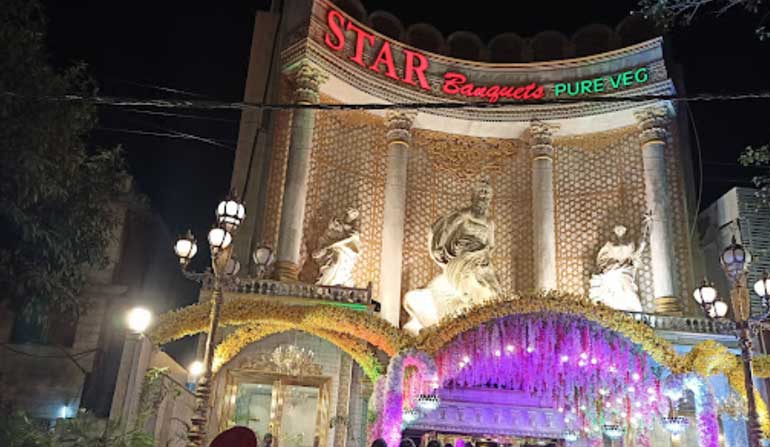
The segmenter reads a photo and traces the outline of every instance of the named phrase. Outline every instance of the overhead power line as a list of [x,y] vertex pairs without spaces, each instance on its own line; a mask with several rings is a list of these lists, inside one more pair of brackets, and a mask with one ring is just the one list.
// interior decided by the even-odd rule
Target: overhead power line
[[231,110],[293,110],[302,109],[325,110],[377,110],[410,109],[499,109],[516,108],[531,105],[591,103],[636,103],[656,101],[689,102],[710,102],[756,100],[770,100],[770,92],[761,92],[730,94],[703,94],[687,96],[671,95],[596,96],[580,97],[548,98],[515,103],[503,102],[492,103],[484,101],[462,102],[417,102],[380,104],[376,103],[336,104],[309,104],[230,102],[217,100],[187,99],[154,99],[123,97],[70,95],[52,96],[30,96],[4,91],[3,96],[30,100],[60,102],[85,102],[101,106],[118,107],[138,107],[188,109]]

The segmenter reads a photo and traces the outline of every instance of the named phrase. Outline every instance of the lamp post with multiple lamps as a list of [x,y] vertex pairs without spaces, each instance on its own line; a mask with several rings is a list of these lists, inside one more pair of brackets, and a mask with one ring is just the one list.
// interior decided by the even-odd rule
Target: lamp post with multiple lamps
[[[746,285],[746,274],[749,261],[748,254],[742,245],[738,244],[734,235],[731,243],[723,252],[720,258],[721,266],[731,283],[730,302],[732,309],[732,314],[730,318],[735,325],[740,344],[744,375],[748,409],[747,420],[747,427],[750,447],[759,447],[762,435],[758,416],[754,390],[752,363],[752,337],[765,325],[770,312],[768,303],[770,288],[770,278],[765,271],[762,278],[754,284],[754,290],[762,298],[762,314],[752,316],[748,289]],[[716,290],[712,284],[704,280],[703,284],[694,290],[693,296],[695,300],[702,308],[707,317],[714,320],[726,318],[728,313],[728,304],[719,297]]]
[[204,357],[201,365],[196,365],[196,371],[190,371],[193,376],[198,376],[195,392],[196,400],[194,414],[191,420],[191,427],[188,433],[188,447],[201,447],[206,437],[206,426],[208,422],[208,411],[210,396],[214,347],[223,299],[223,288],[228,284],[236,281],[235,277],[240,267],[239,263],[232,255],[232,241],[245,216],[245,208],[233,192],[216,207],[216,223],[209,232],[207,237],[211,255],[211,268],[202,273],[188,272],[189,261],[197,254],[197,245],[194,236],[189,232],[177,240],[174,250],[179,259],[182,271],[187,278],[203,283],[211,288],[210,309],[207,334],[204,347]]

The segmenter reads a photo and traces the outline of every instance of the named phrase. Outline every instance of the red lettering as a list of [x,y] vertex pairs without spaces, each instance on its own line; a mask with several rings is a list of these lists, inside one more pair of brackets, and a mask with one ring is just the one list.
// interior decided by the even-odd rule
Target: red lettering
[[[333,37],[328,31],[325,33],[324,40],[325,44],[331,49],[338,52],[344,48],[345,40],[343,29],[342,29],[345,23],[345,17],[339,12],[333,9],[329,9],[327,16],[327,23],[333,35]],[[336,43],[333,42],[332,38],[336,39]]]
[[443,85],[442,91],[447,94],[454,95],[458,94],[460,90],[460,86],[464,84],[467,80],[466,76],[462,74],[453,72],[448,72],[444,74],[445,81]]
[[541,85],[539,85],[532,94],[530,98],[537,100],[542,99],[545,95],[544,91],[544,87]]
[[521,99],[523,94],[525,93],[526,88],[524,87],[518,87],[513,91],[512,96],[515,99]]
[[479,87],[476,87],[473,92],[473,96],[478,97],[484,97],[486,92],[487,88],[483,86]]
[[474,85],[472,84],[465,84],[460,90],[460,94],[464,96],[468,96],[469,97],[473,95]]
[[399,80],[395,67],[390,45],[388,41],[384,41],[384,42],[375,60],[369,68],[374,71],[380,73],[379,64],[384,63],[386,67],[385,75],[393,79]]
[[500,86],[498,85],[494,85],[490,87],[489,87],[486,92],[486,98],[487,96],[489,102],[492,103],[496,103],[498,100],[500,96]]
[[502,87],[500,90],[499,96],[501,97],[510,98],[515,87],[511,86],[505,86],[507,87]]
[[525,87],[525,90],[523,95],[523,99],[527,100],[532,99],[531,94],[532,96],[533,91],[536,87],[536,83],[531,83]]
[[[425,71],[429,65],[428,60],[421,54],[405,49],[403,51],[405,57],[404,82],[415,86],[416,84],[413,78],[415,73],[417,75],[421,88],[425,90],[431,90],[430,86],[427,81],[425,74]],[[419,63],[415,65],[415,58]]]
[[363,55],[365,48],[365,39],[368,40],[370,45],[374,45],[375,35],[368,33],[351,22],[348,22],[347,26],[347,30],[352,30],[357,34],[354,55],[349,58],[358,64],[363,67],[367,67],[366,66],[363,61]]

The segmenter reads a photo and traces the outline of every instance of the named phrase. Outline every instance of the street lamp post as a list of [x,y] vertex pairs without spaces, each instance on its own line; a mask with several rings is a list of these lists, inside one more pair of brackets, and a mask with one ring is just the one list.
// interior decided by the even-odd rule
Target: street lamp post
[[[748,410],[747,419],[747,428],[750,447],[760,447],[762,434],[758,416],[754,391],[752,364],[752,338],[762,326],[770,313],[768,305],[768,292],[770,292],[770,279],[766,274],[755,284],[754,289],[762,299],[762,314],[751,316],[749,292],[746,286],[746,276],[748,261],[747,253],[743,246],[737,243],[734,235],[731,243],[723,252],[720,258],[720,264],[731,283],[730,300],[732,307],[732,314],[731,319],[734,324],[740,341],[741,357],[743,365]],[[719,298],[716,290],[711,284],[704,280],[703,284],[696,289],[693,294],[694,299],[702,308],[709,319],[721,319],[727,316],[728,306],[726,302]]]
[[204,347],[204,356],[202,367],[195,390],[196,403],[188,435],[187,447],[201,447],[206,436],[206,426],[208,422],[208,410],[210,397],[214,348],[223,299],[223,288],[226,283],[233,281],[239,269],[239,264],[232,256],[232,246],[233,238],[245,216],[245,208],[234,193],[232,193],[216,207],[216,223],[209,232],[207,237],[211,254],[211,269],[203,273],[189,272],[187,268],[190,261],[197,251],[196,240],[189,231],[176,242],[174,249],[179,259],[182,270],[186,277],[207,284],[211,284],[211,304],[208,323],[208,329]]

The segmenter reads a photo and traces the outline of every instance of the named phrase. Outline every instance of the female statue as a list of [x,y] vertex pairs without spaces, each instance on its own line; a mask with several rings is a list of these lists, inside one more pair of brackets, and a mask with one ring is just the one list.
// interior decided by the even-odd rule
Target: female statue
[[345,216],[341,219],[336,218],[331,220],[327,229],[319,241],[319,249],[312,253],[313,259],[320,264],[320,275],[315,284],[320,285],[354,287],[352,274],[361,248],[360,234],[357,228],[359,214],[358,210],[351,208],[346,211]]
[[598,272],[592,276],[589,296],[595,302],[600,302],[617,310],[632,312],[643,312],[636,283],[636,271],[641,259],[642,254],[646,246],[646,241],[649,234],[652,215],[648,212],[643,216],[642,233],[638,246],[632,241],[627,240],[627,230],[625,226],[619,225],[615,226],[613,230],[614,238],[606,243],[600,250],[597,256],[596,264]]

